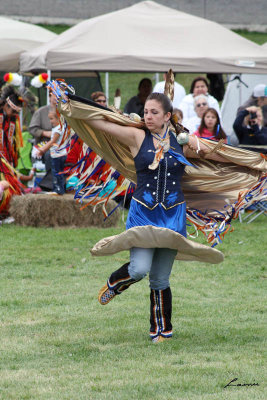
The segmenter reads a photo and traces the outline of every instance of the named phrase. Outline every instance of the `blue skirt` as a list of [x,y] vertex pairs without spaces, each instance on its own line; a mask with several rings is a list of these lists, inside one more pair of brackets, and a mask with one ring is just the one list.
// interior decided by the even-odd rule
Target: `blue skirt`
[[138,202],[133,198],[132,198],[126,224],[126,230],[138,226],[144,226],[151,225],[156,227],[167,228],[176,232],[186,237],[186,204],[185,202],[167,210],[159,203],[152,211]]

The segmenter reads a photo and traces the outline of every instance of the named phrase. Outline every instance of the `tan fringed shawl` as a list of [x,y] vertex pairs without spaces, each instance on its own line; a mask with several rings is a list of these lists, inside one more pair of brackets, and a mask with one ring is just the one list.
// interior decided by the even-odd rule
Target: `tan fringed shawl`
[[[215,151],[225,157],[230,163],[219,163],[214,161],[199,159],[190,159],[198,168],[186,167],[182,185],[188,207],[191,208],[206,211],[212,215],[215,210],[223,210],[225,205],[236,201],[241,191],[246,191],[258,182],[259,178],[265,173],[267,173],[267,163],[266,158],[258,153],[226,145]],[[139,128],[144,128],[144,123],[132,121],[127,117],[111,111],[103,110],[76,100],[70,99],[66,104],[60,102],[58,106],[60,112],[66,117],[67,122],[86,144],[123,175],[131,181],[136,182],[136,176],[133,158],[128,147],[117,141],[117,139],[102,131],[90,128],[90,119],[105,119],[118,124],[126,126],[133,126]],[[218,143],[202,139],[198,139],[203,142],[212,150]]]

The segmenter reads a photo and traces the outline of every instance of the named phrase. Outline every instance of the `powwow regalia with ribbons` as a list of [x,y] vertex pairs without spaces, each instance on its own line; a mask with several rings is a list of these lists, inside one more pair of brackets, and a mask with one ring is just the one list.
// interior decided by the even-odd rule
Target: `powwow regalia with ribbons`
[[13,195],[21,195],[23,191],[23,186],[18,177],[16,171],[12,165],[6,160],[4,156],[0,154],[0,181],[7,181],[9,184],[9,188],[3,191],[0,197],[0,215],[7,215],[9,207],[10,201]]
[[17,166],[18,162],[20,148],[23,144],[19,115],[24,100],[11,84],[2,88],[0,100],[0,181],[5,179],[9,184],[9,188],[5,190],[1,195],[0,206],[0,214],[6,215],[8,212],[9,205],[12,195],[17,194],[21,194],[22,186],[18,179],[17,174],[14,168]]
[[[266,198],[267,166],[266,155],[261,154],[205,139],[198,138],[199,142],[204,142],[211,152],[215,152],[228,159],[229,163],[223,163],[201,158],[189,160],[195,167],[187,165],[182,181],[182,187],[187,206],[188,235],[192,237],[197,236],[200,231],[206,236],[208,243],[215,246],[222,241],[225,234],[232,231],[231,221],[238,217],[240,210],[246,208],[255,202]],[[59,102],[59,108],[66,121],[84,142],[79,161],[69,172],[78,177],[80,182],[76,186],[76,198],[82,200],[86,198],[95,206],[99,204],[105,205],[108,200],[126,191],[133,192],[136,182],[136,174],[132,157],[128,148],[109,135],[90,127],[88,121],[95,118],[104,119],[123,125],[144,128],[144,122],[136,122],[121,114],[105,108],[89,100],[73,95],[70,88],[64,83],[59,81],[54,81],[49,84]],[[68,93],[67,100],[65,91]]]
[[[19,112],[21,111],[22,107],[23,98],[19,95],[11,85],[8,85],[2,89],[0,101],[0,152],[5,158],[13,167],[17,166],[19,154],[19,149],[23,146],[23,142],[21,128],[20,123]],[[12,110],[15,113],[9,116],[4,110],[5,106]]]
[[[136,122],[114,111],[97,106],[91,102],[66,92],[66,86],[53,82],[51,86],[58,99],[58,109],[72,128],[89,147],[124,177],[138,185],[132,199],[126,225],[126,232],[100,240],[90,252],[94,255],[109,255],[124,250],[130,250],[130,261],[111,274],[106,284],[100,291],[98,299],[103,306],[149,273],[150,289],[150,336],[153,342],[160,342],[172,336],[171,314],[172,310],[172,296],[169,284],[169,277],[174,259],[201,261],[215,264],[223,261],[223,254],[217,249],[200,244],[186,238],[185,219],[187,203],[187,217],[197,230],[201,230],[208,236],[208,240],[214,245],[219,242],[227,230],[232,218],[236,216],[238,209],[244,201],[250,202],[257,196],[261,199],[264,195],[264,185],[266,181],[267,163],[263,156],[228,146],[221,142],[217,143],[203,139],[194,138],[198,146],[195,151],[201,155],[202,142],[209,153],[217,152],[216,158],[226,162],[215,162],[209,159],[192,157],[189,162],[184,156],[182,146],[185,135],[172,133],[170,126],[162,125],[165,131],[159,135],[154,131],[149,131],[142,121]],[[115,134],[111,135],[114,130],[114,124],[126,126],[119,135],[127,134],[127,127],[139,128],[144,139],[134,159],[129,147],[118,140]],[[171,108],[171,103],[164,108],[162,94],[152,94],[147,101],[157,101],[166,115]],[[99,120],[113,122],[112,129],[108,134],[109,124],[93,122]],[[176,133],[183,128],[174,124]],[[130,131],[138,136],[138,129]]]

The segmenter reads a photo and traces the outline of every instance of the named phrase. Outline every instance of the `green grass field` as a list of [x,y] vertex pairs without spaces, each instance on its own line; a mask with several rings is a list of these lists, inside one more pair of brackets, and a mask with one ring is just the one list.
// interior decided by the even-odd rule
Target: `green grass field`
[[[219,265],[195,263],[175,262],[171,279],[173,295],[173,315],[174,337],[168,343],[152,344],[149,338],[149,286],[146,278],[115,299],[106,306],[101,306],[97,300],[98,291],[113,270],[128,260],[128,254],[124,252],[111,257],[93,258],[88,251],[99,238],[121,232],[124,228],[122,221],[117,228],[99,229],[45,229],[5,225],[0,227],[1,240],[0,279],[1,290],[0,361],[0,400],[80,400],[129,399],[154,400],[164,399],[171,400],[243,400],[266,399],[266,378],[264,367],[266,360],[264,355],[266,287],[266,218],[262,216],[250,224],[234,222],[235,231],[227,235],[220,249],[225,253],[225,261]],[[258,385],[223,388],[234,378],[239,378],[235,383]]]
[[[119,233],[125,229],[121,220],[118,227],[105,229],[49,229],[20,227],[13,225],[0,226],[1,243],[0,264],[0,400],[7,400],[233,400],[266,400],[266,356],[265,352],[266,324],[266,218],[262,216],[250,224],[234,222],[235,231],[227,235],[223,243],[218,247],[225,255],[225,261],[221,265],[175,262],[171,278],[173,297],[173,317],[174,337],[169,342],[153,345],[149,338],[149,290],[147,277],[104,307],[97,302],[98,291],[113,270],[128,261],[128,253],[124,252],[110,257],[96,258],[91,256],[89,250],[101,238]],[[111,73],[110,78],[110,94],[119,86],[126,99],[136,94],[136,87],[143,74],[121,74]],[[178,80],[188,88],[191,81],[196,74],[178,74]],[[247,37],[260,43],[267,41],[267,34],[245,33]],[[232,384],[254,385],[224,387],[234,378],[239,379]],[[64,31],[67,27],[49,27],[58,33]],[[204,243],[204,238],[197,239]]]

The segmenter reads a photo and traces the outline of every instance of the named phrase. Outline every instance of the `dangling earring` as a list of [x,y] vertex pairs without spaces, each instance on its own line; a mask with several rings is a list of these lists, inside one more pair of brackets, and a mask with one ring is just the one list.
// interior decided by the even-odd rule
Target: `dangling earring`
[[161,129],[163,129],[165,125],[163,122],[163,126],[162,124]]

